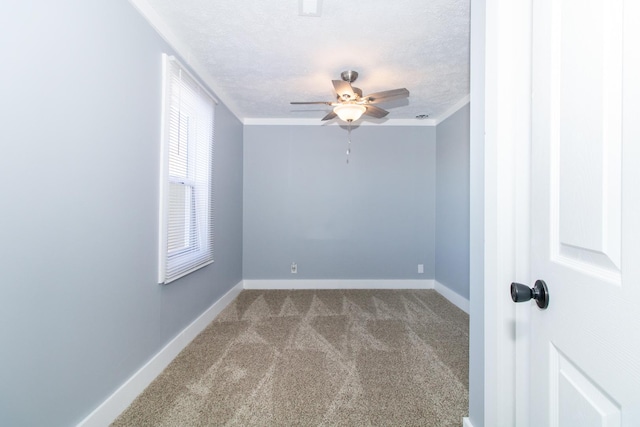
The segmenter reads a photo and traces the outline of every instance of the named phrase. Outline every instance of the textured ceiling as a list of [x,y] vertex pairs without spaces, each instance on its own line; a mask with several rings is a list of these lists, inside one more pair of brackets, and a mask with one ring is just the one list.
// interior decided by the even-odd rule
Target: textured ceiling
[[142,10],[141,3],[155,14],[189,52],[205,69],[218,96],[245,122],[260,119],[318,119],[317,123],[332,107],[324,105],[290,105],[289,101],[333,101],[335,96],[331,80],[340,78],[340,72],[353,69],[360,74],[355,84],[366,94],[391,89],[406,87],[412,93],[408,99],[379,104],[390,112],[386,119],[415,119],[416,115],[425,114],[438,121],[469,98],[469,0],[321,0],[321,17],[299,16],[299,0],[131,0]]

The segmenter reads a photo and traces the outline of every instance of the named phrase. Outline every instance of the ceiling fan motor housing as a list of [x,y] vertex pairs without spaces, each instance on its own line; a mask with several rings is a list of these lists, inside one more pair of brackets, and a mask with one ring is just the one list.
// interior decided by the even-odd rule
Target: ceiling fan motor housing
[[359,74],[355,71],[350,70],[348,71],[342,71],[341,76],[342,80],[352,83],[357,79],[358,75]]

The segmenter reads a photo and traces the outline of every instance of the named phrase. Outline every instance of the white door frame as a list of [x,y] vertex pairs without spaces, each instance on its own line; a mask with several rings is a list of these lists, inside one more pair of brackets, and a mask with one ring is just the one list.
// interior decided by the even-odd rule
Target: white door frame
[[[472,173],[471,180],[482,178],[483,203],[474,203],[472,194],[471,215],[483,215],[482,231],[472,222],[471,259],[477,261],[480,256],[483,269],[483,293],[471,292],[471,344],[476,333],[483,333],[483,349],[471,348],[471,355],[482,353],[484,364],[481,378],[477,372],[471,371],[470,392],[478,391],[475,385],[480,380],[484,386],[483,414],[475,413],[471,404],[470,422],[486,426],[511,426],[526,427],[528,423],[528,339],[526,335],[516,337],[516,324],[525,326],[517,331],[528,330],[528,309],[517,309],[510,297],[509,286],[512,281],[530,283],[529,255],[530,239],[530,201],[531,53],[531,0],[471,0],[471,115]],[[477,253],[477,247],[482,247],[482,254]],[[479,245],[473,238],[482,239]]]

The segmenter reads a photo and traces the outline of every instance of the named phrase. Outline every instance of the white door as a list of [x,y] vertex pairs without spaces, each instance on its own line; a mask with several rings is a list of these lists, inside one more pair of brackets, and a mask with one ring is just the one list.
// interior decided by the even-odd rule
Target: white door
[[541,278],[548,285],[550,300],[548,309],[542,310],[531,303],[530,344],[530,426],[590,427],[595,426],[640,426],[640,30],[640,0],[533,0],[532,136],[531,261],[532,282]]

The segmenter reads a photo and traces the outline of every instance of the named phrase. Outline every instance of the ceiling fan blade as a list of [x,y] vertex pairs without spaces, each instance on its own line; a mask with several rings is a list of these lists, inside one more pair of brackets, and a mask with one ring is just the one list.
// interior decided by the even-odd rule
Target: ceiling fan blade
[[373,104],[383,102],[409,97],[409,92],[406,88],[397,89],[384,91],[371,94],[364,97],[365,101],[367,99],[369,104]]
[[330,120],[332,119],[338,116],[337,115],[334,111],[332,111],[320,120],[325,121]]
[[298,105],[315,104],[319,104],[330,105],[333,103],[329,102],[322,101],[319,101],[315,102],[290,102],[290,104]]
[[333,85],[338,96],[346,100],[351,100],[357,98],[350,83],[342,80],[332,80]]
[[389,114],[389,112],[385,110],[375,106],[371,105],[367,105],[364,114],[367,115],[377,118],[382,118]]

